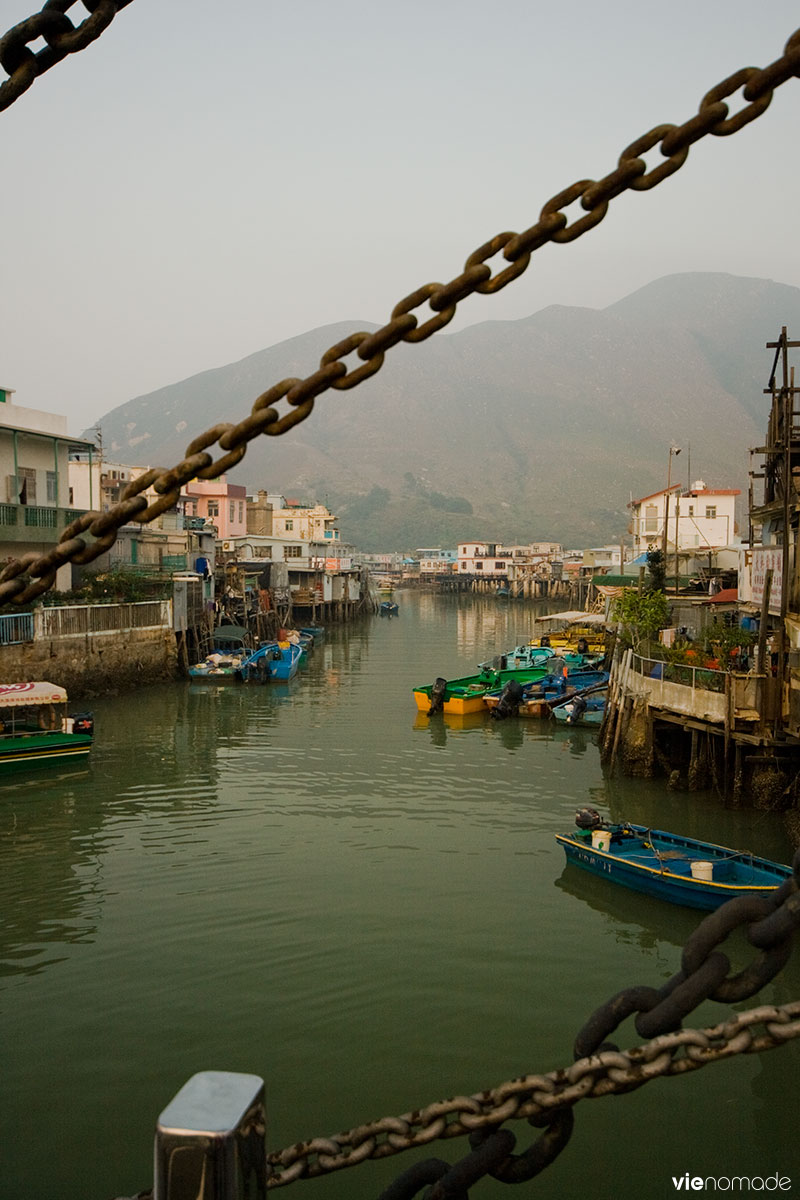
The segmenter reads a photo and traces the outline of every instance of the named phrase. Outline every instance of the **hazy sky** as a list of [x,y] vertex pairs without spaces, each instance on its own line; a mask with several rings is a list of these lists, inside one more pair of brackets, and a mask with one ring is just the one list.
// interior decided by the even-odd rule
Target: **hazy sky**
[[[397,301],[426,282],[453,278],[474,248],[503,230],[519,231],[534,223],[544,202],[576,180],[606,175],[626,145],[658,123],[680,124],[694,114],[705,91],[742,66],[772,63],[800,22],[800,6],[785,0],[574,1],[563,6],[527,0],[337,0],[226,0],[132,0],[95,44],[56,65],[1,115],[3,265],[0,292],[0,385],[15,388],[17,404],[67,414],[73,434],[134,397],[333,321],[384,322]],[[680,271],[722,271],[800,285],[797,137],[800,79],[779,87],[766,114],[730,138],[703,138],[680,171],[650,192],[620,196],[601,224],[574,243],[539,250],[523,276],[494,297],[472,297],[462,304],[450,331],[484,320],[522,318],[552,303],[602,307],[660,276]],[[41,0],[1,0],[0,34],[39,9]],[[78,3],[69,12],[75,23],[86,14]]]

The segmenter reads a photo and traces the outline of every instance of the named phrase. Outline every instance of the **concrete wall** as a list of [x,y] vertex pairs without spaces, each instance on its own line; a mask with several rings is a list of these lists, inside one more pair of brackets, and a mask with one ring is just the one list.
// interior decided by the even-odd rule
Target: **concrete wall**
[[146,628],[39,640],[23,644],[0,647],[0,680],[5,683],[44,680],[66,687],[71,703],[77,699],[121,692],[133,686],[179,678],[175,635],[171,629]]

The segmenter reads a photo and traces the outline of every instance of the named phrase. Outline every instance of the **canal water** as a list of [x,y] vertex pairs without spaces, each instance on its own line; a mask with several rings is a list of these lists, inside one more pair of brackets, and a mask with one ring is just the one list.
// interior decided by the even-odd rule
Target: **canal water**
[[[779,815],[724,809],[713,794],[670,793],[662,781],[632,781],[603,773],[593,733],[528,720],[424,718],[416,712],[411,688],[441,675],[455,677],[529,636],[533,606],[398,592],[400,616],[332,630],[296,681],[284,686],[163,685],[95,702],[96,739],[89,768],[61,777],[31,775],[0,787],[1,1038],[0,1195],[28,1200],[112,1200],[152,1184],[152,1131],[158,1114],[192,1073],[207,1069],[249,1072],[266,1079],[270,1150],[570,1063],[574,1035],[594,1008],[625,986],[661,984],[678,969],[680,947],[698,920],[691,912],[626,893],[567,867],[553,834],[572,828],[575,808],[588,803],[611,816],[696,835],[789,862],[792,853]],[[514,1192],[568,1200],[594,1195],[640,1200],[676,1194],[672,1176],[785,1176],[800,1197],[800,1158],[796,1130],[797,1043],[761,1056],[741,1056],[680,1078],[658,1079],[634,1093],[577,1104],[573,1141],[544,1175]],[[417,1157],[460,1158],[468,1144],[460,1138],[280,1190],[298,1200],[371,1200]],[[800,998],[800,967],[795,960],[759,997],[738,1007]],[[686,1023],[699,1027],[721,1021],[729,1010],[709,1001]],[[473,1187],[475,1200],[509,1196],[509,1188],[489,1178]],[[538,1135],[525,1122],[515,1122],[519,1151]],[[639,1041],[629,1021],[617,1039],[625,1047]]]

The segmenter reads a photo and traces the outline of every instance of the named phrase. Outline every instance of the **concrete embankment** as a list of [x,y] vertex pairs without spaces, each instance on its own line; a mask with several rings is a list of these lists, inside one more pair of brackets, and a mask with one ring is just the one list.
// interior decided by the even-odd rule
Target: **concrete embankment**
[[65,687],[71,700],[115,693],[139,685],[172,679],[180,675],[176,637],[173,628],[171,603],[167,601],[148,601],[139,603],[41,608],[15,618],[2,618],[4,642],[0,647],[0,683],[15,683],[43,680]]
[[177,678],[179,674],[175,635],[171,630],[147,629],[134,629],[123,632],[96,634],[35,641],[19,645],[5,646],[0,649],[0,674],[2,683],[14,683],[35,680],[46,680],[66,688],[71,701],[124,691],[133,687]]

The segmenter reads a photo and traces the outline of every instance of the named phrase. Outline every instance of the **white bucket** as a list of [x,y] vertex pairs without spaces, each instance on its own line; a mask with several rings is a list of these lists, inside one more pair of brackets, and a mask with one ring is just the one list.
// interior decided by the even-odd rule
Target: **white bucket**
[[610,832],[607,830],[598,830],[592,830],[592,846],[596,849],[606,851],[610,850]]
[[691,863],[691,874],[694,879],[702,880],[710,882],[713,881],[713,864],[709,861],[696,860]]

